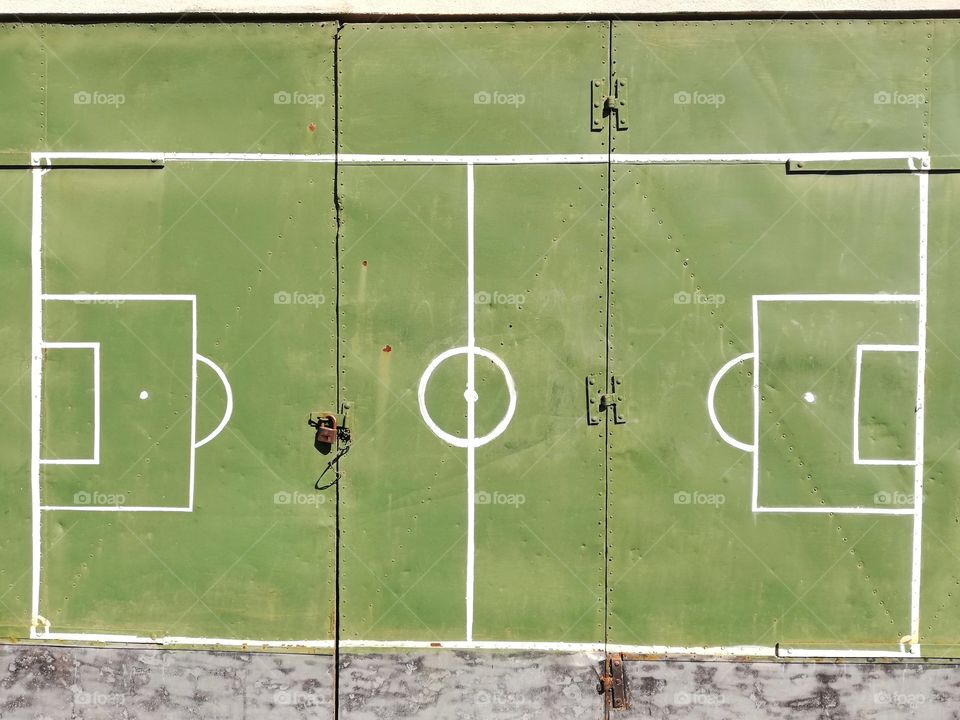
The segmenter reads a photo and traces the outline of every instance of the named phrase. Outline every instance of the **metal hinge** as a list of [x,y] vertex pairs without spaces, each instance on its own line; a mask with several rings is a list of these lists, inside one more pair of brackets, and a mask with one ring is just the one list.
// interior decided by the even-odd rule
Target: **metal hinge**
[[598,693],[604,696],[605,710],[628,708],[627,695],[627,680],[625,672],[624,662],[622,654],[616,653],[607,654],[605,659],[600,662],[600,675],[597,687]]
[[602,78],[591,80],[591,131],[601,131],[604,126],[603,118],[616,114],[616,130],[628,130],[627,107],[627,79],[618,78],[613,81],[613,95],[607,95],[607,80]]
[[[624,400],[622,392],[622,378],[611,375],[609,385],[607,385],[605,375],[601,373],[587,375],[585,380],[586,396],[586,413],[588,425],[598,425],[601,420],[601,414],[611,409],[614,424],[624,424],[626,420],[624,409]],[[610,391],[606,392],[608,386]]]

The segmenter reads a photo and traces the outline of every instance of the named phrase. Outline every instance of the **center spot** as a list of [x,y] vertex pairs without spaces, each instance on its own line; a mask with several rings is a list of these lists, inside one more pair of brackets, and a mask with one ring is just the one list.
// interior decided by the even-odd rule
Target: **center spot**
[[807,403],[813,403],[816,401],[816,397],[813,392],[809,392],[804,393],[803,398]]
[[476,402],[478,399],[478,394],[475,390],[467,389],[464,393],[464,398],[469,402]]

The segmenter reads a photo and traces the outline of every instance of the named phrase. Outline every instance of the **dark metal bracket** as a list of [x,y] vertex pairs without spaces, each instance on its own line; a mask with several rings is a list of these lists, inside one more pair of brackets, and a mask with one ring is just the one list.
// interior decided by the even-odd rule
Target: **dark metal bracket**
[[591,80],[591,131],[601,131],[604,127],[604,118],[616,114],[616,129],[621,130],[628,130],[627,103],[627,80],[619,78],[614,81],[611,95],[607,94],[607,80],[601,78]]
[[600,675],[597,687],[598,694],[604,697],[605,714],[612,709],[620,710],[628,708],[627,683],[623,656],[619,653],[610,653],[600,663]]
[[609,392],[607,392],[605,375],[601,373],[595,373],[585,377],[586,401],[586,416],[588,425],[599,425],[603,414],[611,410],[614,424],[626,424],[626,416],[624,410],[625,401],[622,392],[622,378],[615,376],[610,376]]

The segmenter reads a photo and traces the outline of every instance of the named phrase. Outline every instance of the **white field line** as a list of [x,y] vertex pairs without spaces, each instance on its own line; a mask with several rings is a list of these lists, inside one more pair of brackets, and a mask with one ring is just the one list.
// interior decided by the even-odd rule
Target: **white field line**
[[911,466],[916,464],[916,459],[912,460],[862,458],[860,452],[860,395],[862,372],[862,365],[864,352],[918,352],[919,348],[915,345],[903,345],[863,344],[857,346],[856,351],[853,402],[853,435],[853,465],[904,466]]
[[[750,645],[710,646],[684,646],[612,644],[606,646],[606,651],[642,655],[670,657],[682,656],[713,657],[873,658],[915,657],[916,653],[880,650],[811,649]],[[40,632],[37,639],[66,642],[84,642],[170,646],[217,647],[278,649],[282,648],[333,649],[334,640],[264,640],[178,636],[148,637],[132,635],[85,633]],[[503,641],[445,641],[359,640],[344,639],[339,642],[342,649],[396,649],[429,650],[434,649],[582,653],[603,653],[605,649],[603,642],[583,643]]]
[[[821,293],[794,293],[792,294],[760,294],[752,296],[753,349],[754,357],[753,387],[754,415],[754,448],[752,466],[751,508],[753,512],[789,512],[893,515],[908,514],[899,510],[852,507],[844,508],[824,508],[764,507],[759,505],[760,433],[760,339],[759,302],[851,302],[904,303],[921,305],[922,294],[871,293],[867,294]],[[926,172],[917,174],[927,177]]]
[[39,509],[43,511],[63,511],[86,512],[192,512],[192,507],[158,506],[125,506],[121,505],[103,506],[85,506],[41,505]]
[[[191,304],[192,322],[192,346],[190,367],[191,371],[191,403],[190,436],[189,481],[187,506],[192,510],[194,505],[194,498],[197,437],[196,425],[197,415],[197,359],[201,357],[198,351],[198,317],[196,296],[193,296]],[[232,415],[232,394],[230,394],[229,383],[225,383],[228,394],[228,404]],[[225,381],[225,376],[221,374],[221,379]],[[210,363],[214,368],[218,369]]]
[[754,435],[753,440],[752,469],[751,510],[756,513],[759,508],[759,469],[760,417],[760,331],[758,298],[754,295],[751,300],[753,355],[753,381],[752,385],[753,393]]
[[905,651],[886,651],[852,650],[808,649],[786,649],[781,647],[777,656],[783,658],[821,658],[825,659],[838,658],[859,658],[863,659],[876,658],[912,658],[917,656],[913,653]]
[[755,301],[808,302],[858,302],[897,303],[919,303],[922,295],[916,294],[874,293],[870,294],[820,293],[801,293],[799,294],[762,294],[753,296]]
[[196,302],[196,294],[114,294],[106,293],[102,294],[94,293],[50,294],[43,293],[40,297],[46,301],[65,301],[86,304],[99,302],[126,301],[183,301]]
[[927,266],[928,254],[929,174],[918,172],[919,208],[919,258],[920,288],[918,347],[918,365],[916,399],[914,490],[914,518],[911,572],[911,631],[913,652],[919,653],[922,527],[923,495],[925,410],[924,386],[925,380],[928,288]]
[[476,417],[475,361],[476,355],[475,324],[475,255],[474,220],[475,216],[474,197],[474,164],[466,164],[467,201],[467,373],[465,397],[467,405],[467,540],[465,609],[466,621],[466,641],[471,642],[473,638],[475,563],[476,462]]
[[[375,154],[125,153],[125,152],[40,152],[31,154],[31,165],[47,165],[47,170],[34,169],[34,220],[32,233],[34,278],[34,356],[32,370],[34,412],[32,472],[34,567],[33,608],[35,618],[38,614],[40,580],[40,504],[39,504],[40,175],[49,169],[52,160],[146,160],[163,162],[334,162],[336,158],[343,164],[460,164],[469,166],[469,183],[472,191],[472,166],[477,164],[572,164],[609,162],[630,164],[722,164],[785,163],[791,161],[855,161],[856,160],[904,159],[915,170],[914,160],[921,160],[921,234],[924,254],[926,238],[926,170],[929,169],[929,154],[924,151],[773,153],[772,154],[548,154],[548,155],[375,155]],[[864,301],[864,302],[921,302],[925,322],[926,289],[925,254],[923,256],[921,295],[794,295],[753,296],[754,348],[759,348],[757,300],[809,300]],[[634,649],[631,652],[655,654],[660,652],[717,655],[718,654],[752,654],[752,650],[773,650],[742,645],[735,648],[670,648],[665,646],[610,646]],[[443,643],[444,647],[489,648],[491,649],[557,649],[569,646],[563,643]],[[136,639],[134,636],[99,636],[90,634],[44,634],[45,639],[158,643],[152,638]],[[783,512],[852,512],[865,514],[902,514],[899,510],[875,510],[870,508],[784,508]],[[754,354],[754,448],[759,444],[759,353]],[[914,573],[917,589],[914,605],[919,606],[919,508],[915,514]],[[363,641],[340,641],[342,647],[434,647],[434,643],[400,644],[392,641],[382,645],[363,644]],[[754,452],[752,510],[762,512],[779,512],[778,508],[758,508],[758,452]],[[92,295],[55,296],[54,294],[43,299],[109,299],[120,296]],[[472,578],[468,579],[468,638],[472,635]],[[224,641],[224,644],[268,644],[274,641]],[[166,641],[186,640],[186,644],[203,644],[199,638],[167,638]],[[472,333],[467,347],[468,364],[474,361]],[[921,368],[925,354],[925,325],[921,331]],[[918,462],[916,482],[922,492],[922,462]],[[191,457],[190,509],[193,504],[193,457]],[[196,308],[194,303],[194,355],[196,355]],[[172,296],[142,296],[142,299],[174,299]],[[468,521],[472,521],[473,497],[469,500]],[[473,297],[469,298],[469,313],[472,321]],[[468,541],[468,552],[472,553],[472,532]],[[475,451],[475,442],[469,442],[468,452]],[[196,366],[194,365],[194,405],[195,403]],[[918,436],[922,436],[922,422],[918,422]],[[34,626],[30,630],[31,637],[38,637]],[[602,646],[578,646],[577,650]],[[194,426],[192,440],[196,442]]]
[[[39,296],[42,302],[49,301],[71,302],[79,304],[88,304],[110,302],[146,301],[187,302],[191,304],[192,331],[191,338],[193,361],[191,365],[191,410],[190,447],[187,507],[169,506],[106,506],[102,507],[78,506],[37,506],[37,510],[46,510],[94,512],[188,512],[193,510],[195,487],[195,464],[196,448],[210,440],[221,431],[232,413],[233,404],[232,389],[221,369],[209,360],[197,353],[198,339],[197,295],[192,294],[122,293],[84,293],[50,294],[41,292]],[[197,366],[197,359],[211,366],[223,382],[227,393],[227,407],[224,418],[212,434],[198,444],[196,440]]]
[[32,179],[31,252],[31,460],[31,534],[32,560],[30,637],[35,637],[39,611],[41,568],[40,454],[40,435],[42,368],[42,252],[42,177],[46,170],[34,166],[31,171]]
[[[234,401],[232,387],[223,370],[215,363],[210,359],[200,354],[196,354],[195,361],[200,361],[212,369],[218,377],[223,385],[226,397],[226,405],[224,413],[217,427],[202,439],[194,443],[194,448],[199,448],[218,436],[229,421],[232,415],[234,405]],[[192,492],[191,494],[191,506],[192,504]]]
[[32,152],[32,164],[47,163],[58,160],[101,160],[169,162],[266,162],[333,163],[336,159],[341,164],[439,164],[456,165],[479,164],[492,165],[515,164],[605,164],[609,162],[627,164],[784,164],[790,161],[814,161],[839,162],[863,160],[904,160],[904,170],[915,169],[915,161],[919,160],[922,169],[929,168],[929,154],[923,151],[784,153],[657,154],[589,153],[497,155],[440,155],[366,154],[360,153],[320,154],[164,152],[74,152]]
[[707,405],[709,418],[715,429],[722,439],[730,445],[744,451],[751,452],[755,451],[755,446],[740,441],[728,434],[722,427],[716,414],[715,405],[715,395],[719,383],[729,370],[746,360],[754,358],[754,353],[745,353],[728,361],[716,374],[710,384],[707,395]]
[[45,342],[41,341],[41,349],[84,349],[91,350],[93,355],[94,424],[93,445],[92,458],[72,459],[40,459],[40,464],[57,465],[98,465],[100,461],[101,430],[100,426],[101,414],[101,379],[100,342]]
[[913,516],[915,512],[913,508],[879,508],[854,506],[848,507],[818,507],[814,506],[802,507],[784,507],[760,506],[754,509],[754,513],[796,513],[819,514],[846,514],[908,516]]

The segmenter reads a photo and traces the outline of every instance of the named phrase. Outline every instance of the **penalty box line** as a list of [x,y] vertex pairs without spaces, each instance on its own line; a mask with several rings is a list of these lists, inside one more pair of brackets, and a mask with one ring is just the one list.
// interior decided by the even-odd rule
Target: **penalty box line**
[[[194,503],[195,473],[195,450],[216,435],[216,430],[198,443],[196,439],[196,388],[197,374],[195,366],[191,374],[191,445],[188,475],[188,502],[186,506],[102,506],[40,505],[39,510],[44,511],[103,512],[192,512]],[[195,360],[208,361],[197,353],[197,303],[195,294],[81,293],[59,294],[41,293],[41,301],[57,301],[81,303],[144,301],[191,302],[192,330],[192,354]],[[99,343],[49,343],[41,340],[43,347],[63,345],[88,345],[95,344],[97,348],[97,374],[99,375]],[[97,397],[98,427],[99,431],[99,408],[100,404],[99,392]],[[232,393],[228,399],[228,403],[232,408]],[[41,464],[54,464],[40,460]],[[225,412],[224,418],[229,419],[229,414]]]
[[904,516],[916,514],[916,497],[913,508],[877,508],[861,506],[839,507],[815,507],[763,506],[759,504],[760,380],[760,337],[759,302],[860,302],[890,304],[916,304],[920,314],[918,325],[925,324],[925,314],[921,306],[922,294],[870,293],[794,293],[790,294],[760,294],[752,296],[753,354],[753,410],[754,426],[752,467],[751,510],[756,513],[850,514]]

